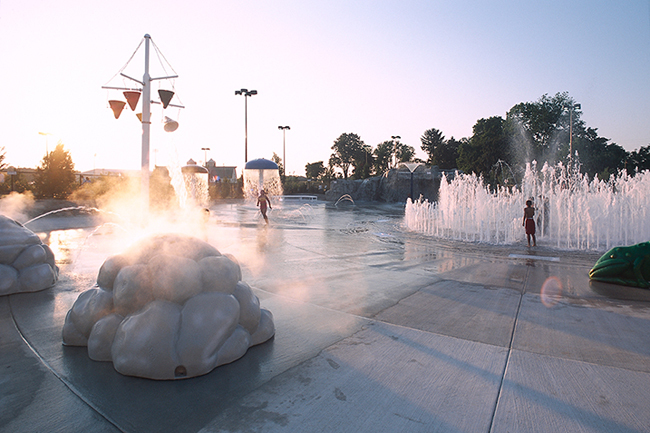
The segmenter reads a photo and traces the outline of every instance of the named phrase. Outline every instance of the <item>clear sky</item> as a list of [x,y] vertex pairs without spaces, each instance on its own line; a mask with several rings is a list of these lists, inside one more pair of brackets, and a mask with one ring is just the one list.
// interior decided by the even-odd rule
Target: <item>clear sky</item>
[[[185,110],[152,107],[151,164],[184,164],[190,157],[202,164],[205,146],[217,164],[244,166],[244,97],[233,94],[237,88],[257,89],[259,94],[248,99],[248,159],[271,158],[274,151],[282,158],[282,134],[279,125],[292,127],[286,134],[287,173],[304,174],[305,163],[328,160],[333,142],[342,133],[355,133],[373,147],[397,134],[423,158],[419,139],[426,129],[437,128],[448,138],[469,137],[477,119],[504,115],[514,104],[565,91],[582,105],[584,122],[629,151],[650,144],[650,3],[646,0],[471,1],[239,0],[191,0],[177,1],[0,0],[0,83],[4,103],[0,104],[0,145],[6,149],[6,163],[21,167],[36,167],[49,146],[50,151],[61,140],[80,171],[101,168],[139,169],[141,161],[141,125],[129,108],[115,121],[107,101],[121,95],[100,88],[104,85],[131,86],[131,81],[113,77],[127,62],[146,33],[150,36],[179,77],[172,82],[156,81],[152,89],[173,87]],[[140,80],[145,69],[142,48],[123,72]],[[180,127],[173,133],[163,132],[163,116],[179,120]],[[151,74],[155,77],[166,75],[152,49]]]

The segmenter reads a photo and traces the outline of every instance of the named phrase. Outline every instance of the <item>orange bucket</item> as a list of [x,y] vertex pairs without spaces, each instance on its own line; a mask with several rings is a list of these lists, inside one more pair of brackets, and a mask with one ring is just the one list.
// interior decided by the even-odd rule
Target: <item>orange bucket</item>
[[138,102],[140,97],[141,93],[137,91],[124,91],[123,93],[132,111],[135,111]]
[[117,100],[108,100],[110,107],[114,113],[115,119],[118,119],[126,104],[126,102]]

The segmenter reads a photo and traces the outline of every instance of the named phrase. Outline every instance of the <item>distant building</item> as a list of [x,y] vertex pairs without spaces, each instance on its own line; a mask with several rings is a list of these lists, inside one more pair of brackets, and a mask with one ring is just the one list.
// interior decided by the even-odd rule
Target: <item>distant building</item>
[[22,168],[20,167],[16,168],[11,166],[0,170],[0,174],[2,174],[5,179],[9,179],[11,175],[18,176],[23,176],[23,179],[28,182],[32,182],[34,180],[37,170],[33,168]]
[[30,184],[33,183],[37,172],[37,170],[32,168],[23,168],[10,166],[0,170],[0,183],[7,183],[8,185],[15,181],[19,180],[26,184]]
[[219,182],[233,183],[237,183],[237,179],[236,166],[216,166],[215,160],[211,159],[207,161],[206,166],[208,170],[209,181],[211,184]]
[[102,176],[120,176],[139,177],[141,174],[141,170],[133,170],[111,169],[107,169],[103,168],[101,169],[96,169],[85,171],[80,173],[81,176],[92,178],[96,178]]

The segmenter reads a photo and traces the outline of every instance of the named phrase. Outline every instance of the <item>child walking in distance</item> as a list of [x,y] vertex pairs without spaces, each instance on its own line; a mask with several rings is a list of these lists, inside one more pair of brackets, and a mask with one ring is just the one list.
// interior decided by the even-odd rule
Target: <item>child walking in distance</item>
[[531,245],[531,235],[533,242],[533,246],[536,246],[536,239],[535,232],[536,230],[534,217],[535,209],[532,204],[531,200],[526,200],[526,206],[524,209],[524,215],[522,224],[525,228],[526,236],[527,234],[528,247],[532,246]]
[[257,204],[260,208],[260,211],[267,225],[269,223],[267,215],[267,202],[268,204],[269,209],[272,209],[272,207],[269,199],[264,189],[262,189],[258,197]]

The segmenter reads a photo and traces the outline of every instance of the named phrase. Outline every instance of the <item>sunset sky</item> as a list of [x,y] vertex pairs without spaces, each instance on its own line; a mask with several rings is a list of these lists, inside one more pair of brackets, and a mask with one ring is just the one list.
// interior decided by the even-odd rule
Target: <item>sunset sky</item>
[[[334,140],[343,133],[355,133],[373,147],[397,134],[423,158],[419,139],[426,129],[437,128],[448,138],[468,137],[478,119],[504,115],[515,104],[566,91],[582,106],[582,119],[602,135],[630,151],[650,143],[650,5],[647,0],[481,1],[369,1],[342,0],[156,1],[0,0],[0,82],[4,102],[0,105],[0,147],[5,146],[7,163],[20,167],[36,167],[47,149],[62,141],[80,171],[96,168],[140,169],[141,125],[129,108],[116,121],[107,103],[121,94],[101,89],[103,85],[134,86],[117,75],[147,33],[180,78],[172,81],[155,81],[152,88],[176,89],[175,103],[183,103],[185,110],[152,106],[151,165],[184,164],[190,157],[203,164],[205,146],[217,164],[244,166],[244,98],[233,93],[238,88],[256,89],[259,94],[248,99],[248,160],[282,153],[282,134],[279,125],[292,127],[286,134],[287,172],[304,175],[305,163],[328,160]],[[142,47],[123,72],[141,80],[144,68]],[[151,52],[151,76],[160,77],[173,71],[163,70],[155,49]],[[180,127],[173,134],[162,131],[164,115],[179,121]]]

